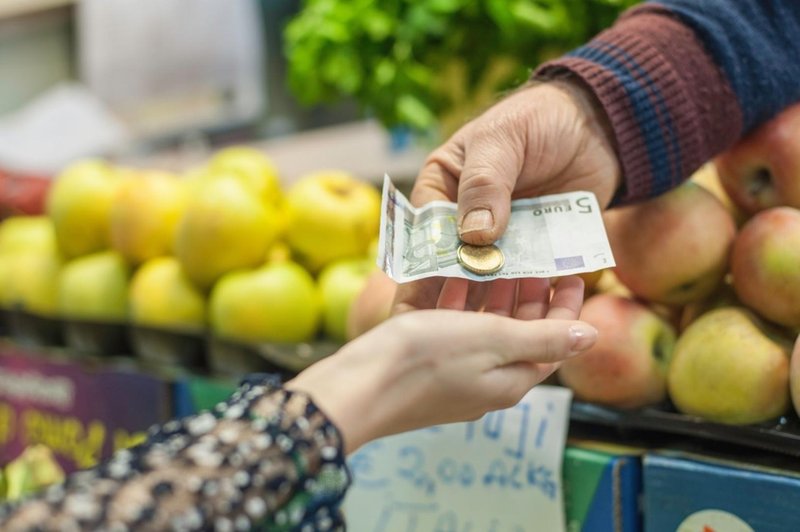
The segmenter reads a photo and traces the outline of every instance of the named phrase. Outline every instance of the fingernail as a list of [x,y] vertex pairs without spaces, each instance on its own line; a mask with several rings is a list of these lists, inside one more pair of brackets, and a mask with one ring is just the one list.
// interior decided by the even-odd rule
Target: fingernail
[[569,328],[569,332],[572,342],[572,350],[571,354],[577,354],[591,347],[595,342],[598,335],[598,331],[590,325],[581,323],[573,325]]
[[483,231],[492,229],[494,221],[492,213],[488,209],[482,208],[471,210],[466,214],[463,219],[460,226],[460,233],[462,234],[478,231]]

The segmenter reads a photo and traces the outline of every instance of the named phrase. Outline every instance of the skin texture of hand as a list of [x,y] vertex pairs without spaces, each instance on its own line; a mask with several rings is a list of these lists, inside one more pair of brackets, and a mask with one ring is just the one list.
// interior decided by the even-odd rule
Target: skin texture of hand
[[555,371],[561,361],[590,347],[596,339],[597,331],[586,323],[577,321],[583,298],[583,281],[577,277],[565,277],[551,293],[548,281],[543,279],[503,280],[493,283],[485,293],[487,304],[484,312],[465,311],[469,283],[462,279],[448,279],[442,288],[436,310],[409,312],[392,318],[346,345],[336,354],[313,365],[287,384],[287,388],[307,392],[343,433],[347,452],[352,452],[365,443],[379,437],[438,424],[477,419],[489,411],[513,406],[533,387]]
[[[593,96],[577,83],[561,80],[535,84],[518,90],[463,127],[429,156],[416,180],[410,200],[417,207],[434,200],[457,201],[460,237],[464,242],[479,245],[490,244],[502,235],[508,223],[511,199],[579,190],[594,191],[602,208],[609,204],[621,181],[621,172],[606,117],[593,101]],[[433,307],[442,288],[443,278],[432,278],[401,285],[395,298],[394,313]],[[470,307],[479,308],[482,294],[478,291],[469,295]]]

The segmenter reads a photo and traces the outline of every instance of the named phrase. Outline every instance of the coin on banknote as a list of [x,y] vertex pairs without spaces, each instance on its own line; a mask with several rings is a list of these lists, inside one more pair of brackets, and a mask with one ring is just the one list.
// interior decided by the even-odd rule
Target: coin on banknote
[[461,243],[457,251],[457,255],[459,263],[468,270],[474,273],[482,275],[490,274],[499,271],[503,266],[505,261],[503,253],[496,245],[479,246]]

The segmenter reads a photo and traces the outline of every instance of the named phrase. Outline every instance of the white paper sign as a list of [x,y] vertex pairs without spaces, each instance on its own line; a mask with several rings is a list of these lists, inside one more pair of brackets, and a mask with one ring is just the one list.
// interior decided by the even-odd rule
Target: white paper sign
[[565,530],[561,477],[561,470],[572,391],[562,387],[537,386],[514,408],[490,413],[475,422],[445,425],[385,438],[368,444],[348,460],[355,481],[343,503],[349,531],[357,532],[522,532],[535,531],[556,532]]

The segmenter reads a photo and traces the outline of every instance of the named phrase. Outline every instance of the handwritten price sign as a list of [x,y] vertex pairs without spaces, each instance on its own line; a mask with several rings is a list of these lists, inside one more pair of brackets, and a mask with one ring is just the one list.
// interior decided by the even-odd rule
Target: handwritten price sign
[[541,386],[534,389],[514,408],[490,413],[477,422],[444,425],[382,439],[365,446],[348,460],[354,477],[354,483],[345,500],[344,508],[351,531],[359,532],[523,532],[538,530],[551,532],[565,529],[561,481],[561,467],[566,435],[571,391],[558,387]]

